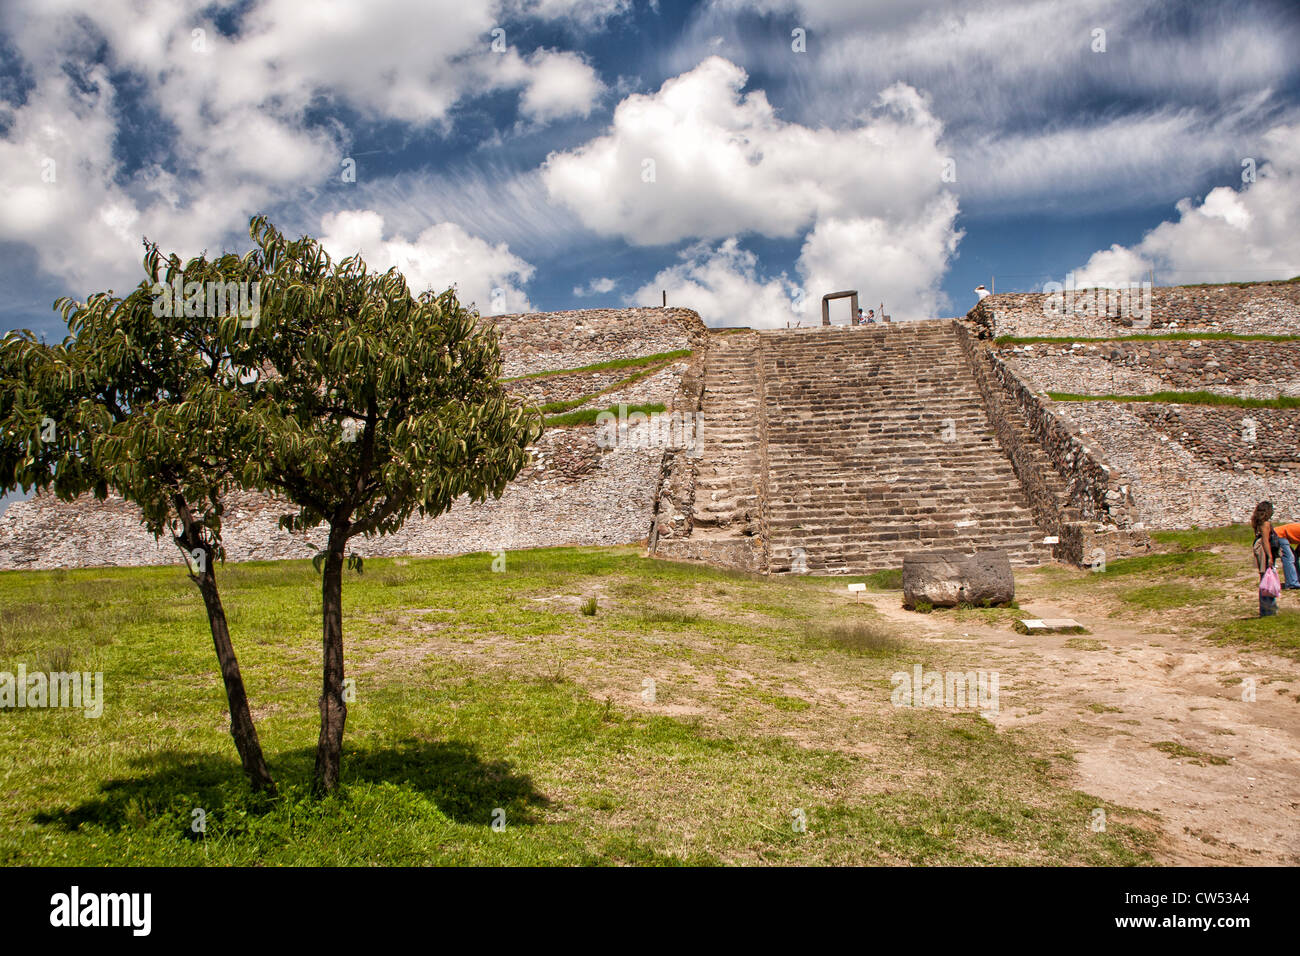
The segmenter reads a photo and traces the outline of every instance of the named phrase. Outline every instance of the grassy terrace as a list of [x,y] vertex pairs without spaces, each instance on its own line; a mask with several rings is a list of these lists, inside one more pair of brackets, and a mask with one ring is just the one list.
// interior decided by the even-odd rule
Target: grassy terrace
[[1185,340],[1208,341],[1268,341],[1277,342],[1300,341],[1300,335],[1174,332],[1166,334],[1152,334],[1148,333],[1099,337],[1067,336],[1019,336],[1005,335],[996,337],[993,341],[996,346],[1038,344],[1053,344],[1131,342],[1138,341],[1152,342]]
[[[544,423],[547,428],[570,427],[594,423],[602,412],[608,411],[618,414],[618,407],[580,409],[585,405],[604,395],[626,387],[661,370],[674,362],[693,354],[692,350],[679,350],[642,357],[614,360],[578,368],[536,373],[503,380],[507,382],[548,378],[608,370],[638,369],[633,373],[595,391],[567,400],[544,403],[538,408],[545,417]],[[628,406],[628,412],[658,413],[666,410],[663,404],[642,404]]]
[[1220,394],[1204,391],[1163,391],[1142,395],[1118,395],[1114,394],[1096,395],[1048,391],[1048,395],[1051,400],[1065,402],[1090,402],[1157,403],[1227,406],[1258,408],[1290,409],[1300,407],[1300,397],[1280,396],[1274,399],[1259,399]]
[[545,414],[549,415],[569,411],[589,402],[602,395],[623,388],[657,372],[669,364],[665,362],[639,371],[615,382],[597,391],[586,394],[570,400],[551,402],[545,403],[538,408]]
[[[593,424],[597,421],[599,415],[605,412],[618,415],[620,410],[618,405],[605,408],[580,409],[565,413],[546,417],[545,424],[547,428],[566,427]],[[661,403],[627,405],[627,415],[639,412],[647,415],[664,412],[667,407]]]
[[[178,568],[0,573],[0,668],[102,670],[107,687],[101,720],[63,709],[0,712],[0,864],[394,864],[997,863],[1130,864],[1148,862],[1153,838],[1143,814],[1099,801],[1069,787],[1070,756],[1055,736],[1032,727],[999,731],[973,711],[892,707],[890,674],[914,666],[966,670],[980,665],[969,645],[917,640],[844,592],[844,580],[762,578],[646,559],[632,548],[511,552],[505,573],[491,573],[491,556],[366,561],[364,575],[349,574],[343,591],[349,674],[357,683],[349,713],[341,794],[318,804],[305,796],[318,727],[319,581],[308,561],[224,566],[220,578],[260,734],[282,795],[262,803],[247,795],[226,726],[223,696],[200,599]],[[1178,560],[1127,572],[1117,560],[1103,577],[1129,590],[1161,576],[1204,572],[1209,566]],[[1097,586],[1097,576],[1062,569],[1064,586]],[[1086,822],[1099,804],[1108,810],[1108,830],[1094,834]],[[208,814],[204,838],[189,830],[195,807]],[[507,825],[499,833],[490,825],[499,808]],[[873,586],[896,586],[896,577],[881,574]]]
[[678,350],[646,356],[613,360],[575,368],[531,373],[501,380],[507,382],[564,376],[576,374],[628,368],[639,368],[654,365],[661,366],[693,354],[693,350]]

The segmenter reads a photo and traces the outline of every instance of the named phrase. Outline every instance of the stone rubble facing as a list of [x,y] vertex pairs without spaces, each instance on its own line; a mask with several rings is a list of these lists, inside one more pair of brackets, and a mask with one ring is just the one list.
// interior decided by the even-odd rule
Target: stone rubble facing
[[1275,398],[1279,395],[1300,397],[1300,342],[1198,340],[1053,344],[1048,342],[999,348],[1000,355],[1044,391],[1092,395],[1124,395],[1151,394],[1162,391],[1205,391],[1248,398]]
[[[1237,287],[1154,289],[1149,328],[1134,327],[1129,317],[1046,316],[1043,294],[986,296],[962,323],[987,351],[988,361],[1001,368],[1005,383],[1018,382],[1023,409],[1038,403],[1042,422],[1071,422],[1079,437],[1115,475],[1123,475],[1136,517],[1148,529],[1175,529],[1246,521],[1258,500],[1272,499],[1282,513],[1296,515],[1295,480],[1300,474],[1300,409],[1146,402],[1052,402],[1045,393],[1140,396],[1172,391],[1205,391],[1249,400],[1300,396],[1300,342],[1253,339],[1147,339],[1134,341],[989,343],[994,336],[1112,336],[1170,332],[1300,335],[1300,283],[1266,283]],[[1059,471],[1065,462],[1053,455],[1053,463]]]
[[620,388],[603,393],[584,403],[578,408],[604,410],[624,404],[628,406],[662,404],[670,412],[674,407],[683,375],[689,366],[688,362],[676,362],[658,371]]
[[1105,337],[1129,334],[1184,332],[1216,332],[1242,334],[1300,334],[1300,283],[1275,282],[1236,286],[1186,287],[1158,287],[1150,290],[1150,316],[1133,314],[1145,310],[1145,294],[1134,293],[1126,299],[1110,302],[1111,293],[1099,289],[1095,301],[1081,294],[1068,306],[1063,293],[1056,297],[1045,293],[1002,293],[985,296],[965,317],[982,338],[1048,336]]
[[536,372],[575,369],[617,359],[635,358],[704,346],[707,341],[705,328],[697,313],[687,308],[641,308],[576,310],[546,313],[524,313],[490,317],[500,333],[504,377],[510,378]]
[[619,369],[566,375],[560,374],[534,379],[520,379],[506,383],[508,392],[526,403],[537,406],[552,402],[569,402],[597,392],[627,378],[635,370]]
[[[1300,342],[1191,339],[1116,341],[1137,331],[1300,334],[1300,284],[1153,290],[1149,327],[1134,329],[1131,316],[1047,316],[1042,295],[986,296],[965,319],[777,331],[707,330],[696,313],[683,309],[590,310],[496,317],[506,376],[561,372],[509,382],[509,391],[533,404],[584,400],[583,410],[661,403],[676,420],[695,415],[697,446],[666,448],[661,429],[635,424],[610,448],[599,447],[597,425],[548,429],[533,449],[534,459],[499,499],[475,505],[462,500],[438,519],[414,518],[396,535],[353,542],[362,556],[448,554],[560,545],[648,544],[651,554],[762,572],[854,574],[900,565],[904,553],[925,549],[1004,550],[1016,565],[1054,558],[1078,564],[1150,549],[1148,530],[1245,521],[1257,500],[1271,498],[1281,514],[1296,517],[1295,480],[1300,473],[1300,409],[1158,403],[1053,402],[1046,393],[1146,395],[1164,391],[1211,391],[1247,399],[1300,395]],[[12,504],[0,517],[0,569],[175,564],[183,559],[170,540],[154,541],[122,500],[61,502],[48,496]],[[290,534],[277,527],[285,505],[267,496],[239,493],[229,497],[225,539],[229,560],[308,558],[321,549],[324,533]],[[693,354],[655,366],[581,372],[571,370],[615,359],[640,358],[685,349]],[[994,343],[996,335],[1108,336],[1103,342]]]
[[[500,499],[473,504],[463,499],[437,519],[413,515],[397,534],[354,540],[349,547],[361,556],[431,555],[519,549],[557,545],[613,545],[643,542],[649,535],[665,452],[641,434],[648,426],[632,426],[626,440],[607,450],[598,447],[595,425],[548,429],[532,450],[534,462],[517,476]],[[86,496],[71,502],[40,496],[11,504],[0,517],[0,569],[181,564],[183,555],[167,537],[157,541],[144,529],[134,508],[116,497],[101,502]],[[578,312],[501,317],[503,364],[514,375],[579,367],[617,358],[636,358],[708,344],[705,329],[697,314],[685,309],[633,309]],[[286,504],[266,495],[239,491],[230,496],[224,535],[228,561],[310,558],[324,546],[325,528],[290,535],[277,526]],[[698,357],[673,362],[630,385],[585,404],[603,409],[617,403],[679,405],[683,377]],[[582,373],[526,380],[529,399],[536,403],[576,398],[598,389],[589,386],[601,378]],[[639,369],[614,370],[602,384],[620,381]],[[580,325],[583,336],[577,343],[564,330]],[[518,381],[509,390],[519,395]]]
[[[1252,455],[1250,468],[1240,459],[1226,466],[1199,447],[1208,437],[1233,435],[1233,413],[1258,417],[1265,410],[1102,402],[1058,403],[1106,453],[1113,462],[1131,476],[1136,508],[1150,528],[1180,529],[1248,522],[1254,507],[1261,500],[1273,500],[1280,521],[1300,520],[1300,492],[1295,479],[1295,466],[1285,471],[1256,466]],[[1259,425],[1257,447],[1272,445],[1267,427]],[[1208,436],[1202,429],[1207,421],[1221,422]],[[1185,433],[1194,418],[1197,438]],[[1287,453],[1298,456],[1294,437]]]
[[[1295,409],[1284,409],[1153,403],[1132,403],[1133,412],[1145,427],[1145,431],[1155,433],[1157,442],[1177,441],[1210,466],[1229,472],[1250,472],[1260,477],[1293,481],[1300,476],[1300,417]],[[1236,477],[1228,474],[1224,480],[1230,483]]]

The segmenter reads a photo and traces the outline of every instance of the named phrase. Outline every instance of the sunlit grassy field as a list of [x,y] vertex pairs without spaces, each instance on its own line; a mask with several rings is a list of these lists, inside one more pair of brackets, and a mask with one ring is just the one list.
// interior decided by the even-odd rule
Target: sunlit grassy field
[[[889,675],[899,670],[973,666],[947,644],[914,644],[844,593],[844,581],[760,578],[646,559],[636,549],[551,549],[509,554],[500,574],[487,554],[445,559],[371,560],[344,581],[345,641],[356,700],[349,707],[341,793],[319,802],[306,794],[319,722],[319,580],[308,561],[226,565],[219,578],[264,749],[281,791],[276,798],[255,799],[247,791],[228,731],[225,702],[201,600],[179,568],[0,573],[0,668],[102,670],[106,685],[103,717],[91,720],[70,709],[0,712],[0,862],[10,865],[653,864],[1137,864],[1149,862],[1152,837],[1142,815],[1077,792],[1067,784],[1070,754],[1028,730],[998,733],[976,711],[894,708]],[[1091,832],[1088,814],[1106,805],[1107,832]]]

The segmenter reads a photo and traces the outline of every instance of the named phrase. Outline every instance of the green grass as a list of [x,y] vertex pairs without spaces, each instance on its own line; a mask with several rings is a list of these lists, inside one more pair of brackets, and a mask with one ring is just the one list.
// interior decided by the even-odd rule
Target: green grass
[[[444,559],[372,559],[343,586],[348,675],[356,684],[347,719],[341,792],[321,802],[307,796],[319,719],[319,579],[307,561],[225,565],[218,572],[259,733],[281,795],[271,800],[249,795],[236,760],[202,602],[180,569],[156,568],[0,573],[0,671],[57,659],[105,674],[105,715],[97,721],[67,710],[0,711],[0,865],[656,865],[734,863],[815,864],[1149,864],[1155,837],[1129,820],[1142,814],[1106,805],[1112,825],[1101,835],[1086,826],[1097,799],[1073,790],[1052,754],[1058,745],[1027,730],[999,732],[979,715],[890,706],[890,674],[919,662],[930,668],[962,664],[943,647],[911,648],[864,608],[847,607],[839,582],[777,581],[642,558],[637,548],[512,551],[505,573],[494,573],[489,553]],[[797,620],[752,609],[763,604],[802,610]],[[858,701],[849,707],[822,685],[852,690]],[[599,597],[599,615],[577,613],[584,598]],[[808,832],[795,832],[789,820],[796,809],[805,813]],[[206,813],[206,833],[190,830],[196,808]],[[642,699],[652,679],[656,701]]]
[[1104,401],[1126,403],[1158,403],[1286,409],[1300,408],[1300,397],[1278,395],[1275,399],[1244,398],[1232,395],[1221,395],[1205,391],[1162,391],[1144,395],[1085,395],[1073,393],[1047,392],[1051,400],[1063,402],[1097,402]]
[[646,356],[612,360],[570,369],[537,372],[501,380],[507,382],[563,376],[601,371],[641,367],[651,365],[662,365],[693,355],[693,350],[685,349],[653,354]]
[[1036,572],[1040,579],[1050,580],[1052,590],[1078,597],[1087,595],[1108,606],[1109,618],[1176,631],[1216,644],[1246,647],[1300,660],[1300,613],[1288,606],[1295,592],[1285,592],[1277,616],[1259,619],[1256,595],[1257,580],[1251,548],[1253,535],[1248,525],[1151,532],[1153,544],[1162,550],[1107,561],[1104,572],[1047,567]]
[[1295,659],[1300,659],[1300,611],[1282,606],[1274,616],[1261,618],[1256,615],[1257,605],[1250,605],[1251,616],[1224,621],[1212,631],[1211,640],[1222,645],[1241,645],[1284,654]]
[[854,655],[887,658],[898,657],[907,646],[880,622],[866,621],[846,624],[820,625],[809,627],[805,636],[805,642],[815,645],[840,648]]
[[1277,616],[1259,619],[1255,595],[1257,580],[1251,549],[1253,534],[1248,525],[1240,524],[1228,526],[1152,532],[1153,543],[1166,550],[1107,561],[1105,572],[1065,575],[1053,586],[1077,592],[1098,589],[1114,598],[1118,605],[1111,617],[1128,617],[1134,612],[1186,609],[1186,614],[1159,617],[1160,627],[1182,628],[1215,644],[1248,647],[1300,660],[1300,612],[1287,607],[1289,598],[1284,595]]
[[[1066,640],[1064,646],[1071,649],[1095,651],[1105,650],[1106,646],[1103,642],[1095,639],[1084,637],[1074,637]],[[1079,629],[1081,633],[1087,633],[1085,629]]]
[[[1231,525],[1213,528],[1151,532],[1152,542],[1167,550],[1115,559],[1106,562],[1105,570],[1097,573],[1100,580],[1124,577],[1152,576],[1151,586],[1164,587],[1163,582],[1172,578],[1231,578],[1232,571],[1224,555],[1238,549],[1249,552],[1253,536],[1249,525]],[[1190,587],[1186,582],[1173,585],[1174,589]]]
[[[620,411],[620,407],[616,405],[601,409],[583,409],[545,418],[545,424],[546,428],[567,427],[594,424],[602,413],[608,412],[617,416]],[[639,411],[648,415],[665,412],[666,406],[661,403],[626,405],[628,416]]]
[[685,626],[696,624],[700,619],[699,615],[689,612],[667,609],[655,609],[640,612],[639,616],[644,621],[650,624],[668,624]]
[[959,603],[955,608],[935,609],[944,615],[951,615],[956,623],[963,624],[970,622],[976,622],[993,626],[1024,617],[1018,603],[1014,600],[1003,605]]
[[1184,759],[1196,765],[1214,765],[1218,766],[1230,764],[1230,759],[1196,750],[1174,741],[1162,741],[1151,744],[1154,748],[1165,753],[1172,759]]
[[883,569],[870,573],[861,579],[871,591],[901,590],[903,586],[902,569]]
[[1131,605],[1150,610],[1162,610],[1189,606],[1210,604],[1221,599],[1225,593],[1222,589],[1200,587],[1180,582],[1171,582],[1125,590],[1120,593],[1120,599]]
[[810,702],[803,698],[771,693],[756,689],[752,694],[754,699],[763,702],[779,711],[790,712],[800,712],[809,710],[812,706]]
[[1194,332],[1171,332],[1166,334],[1149,333],[1096,337],[1074,336],[1020,336],[1006,335],[995,337],[994,342],[996,346],[1035,344],[1109,343],[1114,342],[1141,341],[1150,342],[1188,340],[1211,341],[1267,341],[1280,342],[1300,340],[1300,335],[1286,334],[1249,334]]
[[588,403],[602,395],[621,389],[655,373],[666,367],[669,363],[665,362],[641,370],[633,374],[593,392],[567,400],[545,403],[538,408],[545,415],[552,415],[568,411]]
[[1201,577],[1222,577],[1228,574],[1227,566],[1218,556],[1208,551],[1190,550],[1173,552],[1160,552],[1117,559],[1107,562],[1104,571],[1096,573],[1102,579],[1150,574]]
[[1166,546],[1171,546],[1186,550],[1224,545],[1239,546],[1249,549],[1253,541],[1253,532],[1248,524],[1236,524],[1206,529],[1196,528],[1185,530],[1157,531],[1150,533],[1153,541]]

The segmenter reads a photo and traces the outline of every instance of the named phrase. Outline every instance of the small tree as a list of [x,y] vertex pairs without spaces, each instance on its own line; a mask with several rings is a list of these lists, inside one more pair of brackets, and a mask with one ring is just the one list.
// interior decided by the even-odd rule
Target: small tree
[[209,315],[206,301],[198,308],[172,308],[173,279],[199,285],[248,280],[247,264],[235,256],[192,260],[183,267],[175,255],[164,262],[156,246],[146,242],[146,281],[123,299],[99,292],[80,304],[64,298],[57,302],[71,334],[61,345],[44,346],[28,331],[10,333],[0,345],[0,486],[50,491],[66,501],[89,492],[102,499],[112,490],[140,508],[144,524],[157,538],[167,532],[184,555],[191,575],[203,598],[229,704],[232,736],[252,788],[274,792],[274,783],[262,753],[216,580],[216,563],[225,557],[220,533],[224,494],[236,483],[230,460],[237,432],[232,428],[251,392],[230,364],[227,343],[237,339],[245,322],[239,315]]
[[287,240],[261,216],[249,224],[257,248],[244,258],[262,279],[261,324],[231,348],[231,361],[266,372],[240,424],[239,440],[246,450],[238,476],[244,485],[279,492],[298,508],[280,522],[293,531],[328,525],[322,575],[323,656],[320,730],[314,776],[317,793],[337,787],[345,722],[342,593],[344,562],[361,571],[361,559],[345,554],[352,538],[396,532],[411,514],[441,515],[462,495],[476,501],[502,494],[507,484],[528,462],[527,448],[542,432],[540,413],[511,403],[500,381],[501,365],[495,327],[478,323],[478,314],[461,306],[454,290],[413,296],[400,272],[371,273],[359,256],[334,263],[314,239]]

